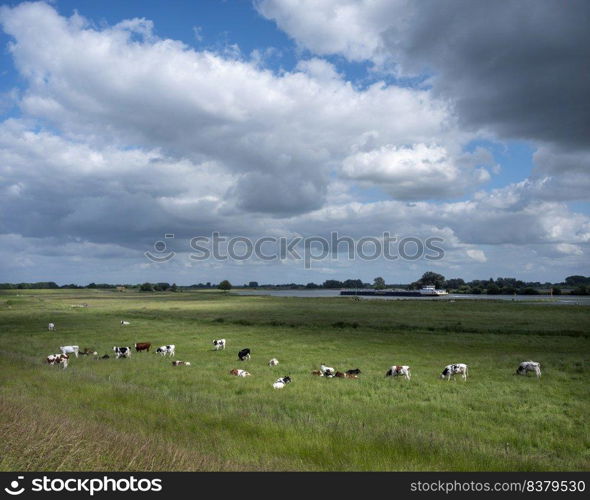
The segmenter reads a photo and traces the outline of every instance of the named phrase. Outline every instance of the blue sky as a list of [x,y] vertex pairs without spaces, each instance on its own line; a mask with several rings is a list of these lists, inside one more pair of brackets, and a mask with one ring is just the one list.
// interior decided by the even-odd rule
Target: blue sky
[[[548,1],[507,2],[500,7],[483,1],[409,4],[403,0],[363,2],[326,0],[289,2],[275,0],[180,2],[143,1],[89,2],[59,1],[48,3],[5,2],[0,12],[0,105],[0,281],[115,282],[169,281],[184,284],[208,281],[308,282],[382,275],[390,282],[412,281],[428,269],[466,279],[501,276],[556,282],[571,274],[589,274],[590,217],[588,197],[590,190],[587,94],[589,76],[581,71],[588,57],[589,35],[580,21],[589,10],[585,2],[574,2],[568,11]],[[326,236],[335,230],[356,240],[390,233],[405,237],[444,239],[445,256],[441,261],[323,260],[306,269],[300,261],[191,262],[189,239],[215,232],[234,237]],[[143,254],[167,233],[176,237],[167,242],[177,255],[165,263],[150,262]]]

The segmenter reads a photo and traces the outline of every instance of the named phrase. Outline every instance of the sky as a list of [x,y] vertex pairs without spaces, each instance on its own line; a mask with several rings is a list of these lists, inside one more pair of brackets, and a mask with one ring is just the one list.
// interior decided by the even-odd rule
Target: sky
[[[388,283],[408,283],[431,271],[466,280],[511,277],[529,281],[558,282],[573,274],[590,275],[590,5],[587,1],[509,0],[500,3],[481,0],[351,0],[105,1],[57,0],[50,2],[3,2],[0,12],[0,282],[55,281],[59,284],[169,282],[184,285],[201,282],[320,283],[328,279],[373,281],[379,275]],[[214,258],[211,235],[225,239]],[[333,235],[353,243],[334,244]],[[263,254],[246,255],[255,245]],[[283,242],[292,251],[280,252]]]

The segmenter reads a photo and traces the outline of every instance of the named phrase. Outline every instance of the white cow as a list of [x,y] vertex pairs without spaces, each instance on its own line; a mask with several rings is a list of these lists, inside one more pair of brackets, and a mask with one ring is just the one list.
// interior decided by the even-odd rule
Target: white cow
[[529,372],[534,372],[537,378],[541,378],[541,371],[539,362],[529,361],[523,361],[516,370],[516,374],[523,375],[528,375]]
[[79,352],[79,346],[60,346],[59,348],[62,354],[67,354],[74,353],[76,357],[77,358],[78,358]]
[[157,353],[163,356],[170,355],[168,356],[174,357],[175,355],[175,345],[165,345],[167,346],[162,346],[157,349],[156,352]]
[[130,322],[128,321],[121,320],[121,326],[125,326],[130,325]]
[[276,358],[272,358],[269,362],[269,366],[276,366],[280,363],[279,362]]
[[49,323],[48,326],[48,330],[51,331],[55,331],[55,324],[53,323]]
[[404,365],[394,365],[389,368],[385,375],[386,377],[389,376],[395,377],[396,376],[402,376],[406,378],[408,380],[410,380],[411,376],[410,370],[410,366]]
[[221,350],[225,349],[226,344],[226,340],[224,339],[217,339],[213,341],[214,349],[217,350]]
[[245,370],[239,369],[232,369],[231,371],[230,369],[230,374],[236,376],[240,377],[244,377],[251,376],[251,374]]
[[451,376],[454,380],[456,374],[460,374],[465,382],[468,374],[468,365],[461,363],[456,364],[447,365],[442,372],[440,376],[441,380],[446,378],[450,382]]

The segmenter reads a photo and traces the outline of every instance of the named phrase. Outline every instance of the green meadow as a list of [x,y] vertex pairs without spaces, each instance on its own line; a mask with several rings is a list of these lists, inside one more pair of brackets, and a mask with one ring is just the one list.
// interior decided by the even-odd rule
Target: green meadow
[[[13,290],[0,292],[0,471],[557,471],[590,470],[590,386],[588,382],[590,354],[590,308],[504,301],[384,300],[242,296],[214,291],[146,294],[105,290]],[[172,367],[171,360],[152,353],[133,353],[130,359],[114,359],[112,346],[132,346],[137,342],[151,342],[153,346],[176,344],[176,360],[190,361],[191,367]],[[46,364],[45,356],[58,352],[61,345],[76,345],[112,355],[110,359],[72,358],[66,370]],[[359,380],[317,378],[309,373],[323,363],[341,370],[361,368]],[[469,364],[469,380],[443,381],[438,378],[444,366],[451,363]],[[542,379],[513,375],[520,361],[531,359],[542,363]],[[411,365],[412,380],[384,378],[385,371],[393,364]],[[272,389],[273,381],[288,374],[294,381],[281,390]],[[239,362],[236,353],[247,346],[253,351],[251,361]],[[253,374],[249,378],[230,377],[231,368],[244,368]],[[227,350],[214,352],[212,340],[225,337]],[[271,357],[280,359],[277,368],[267,366]],[[47,323],[54,322],[58,331],[48,332]]]

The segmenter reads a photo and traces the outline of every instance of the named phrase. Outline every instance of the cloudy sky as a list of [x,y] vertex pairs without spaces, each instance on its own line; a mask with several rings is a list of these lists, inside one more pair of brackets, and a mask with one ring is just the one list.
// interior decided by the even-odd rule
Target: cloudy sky
[[[51,280],[63,283],[168,281],[183,284],[211,281],[283,283],[383,276],[388,283],[411,282],[428,270],[466,279],[506,276],[538,281],[559,281],[571,274],[590,275],[590,2],[584,1],[525,0],[496,2],[473,0],[285,0],[174,2],[139,0],[93,2],[58,0],[49,3],[3,2],[0,17],[0,282]],[[439,238],[443,259],[347,259],[344,251],[305,267],[302,259],[191,260],[190,239],[215,232],[227,237],[263,238],[326,237],[333,232],[357,240],[389,233],[401,240]],[[151,262],[143,253],[174,257],[164,262]]]

